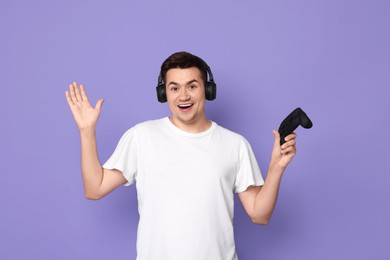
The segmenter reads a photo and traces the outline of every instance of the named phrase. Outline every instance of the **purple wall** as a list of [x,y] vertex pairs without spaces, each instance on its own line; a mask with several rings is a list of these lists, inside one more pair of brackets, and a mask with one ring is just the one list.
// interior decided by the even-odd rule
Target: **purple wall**
[[291,110],[300,105],[314,121],[312,130],[298,129],[298,154],[285,174],[273,219],[267,227],[251,224],[240,203],[236,200],[235,223],[237,250],[241,260],[276,259],[389,259],[390,203],[389,138],[390,28],[389,1],[218,1],[112,1],[104,3],[95,1],[0,1],[0,84],[0,151],[1,169],[0,192],[0,259],[81,259],[134,259],[138,217],[135,187],[122,187],[97,203],[84,199],[80,171],[79,135],[64,96],[69,83],[76,80],[85,84],[93,102],[103,96],[105,103],[98,127],[99,155],[103,163],[112,152],[124,131],[138,122],[168,115],[167,106],[156,101],[155,90],[160,63],[173,52],[185,49],[204,58],[212,68],[218,87],[218,99],[208,103],[208,116],[220,124],[242,134],[251,142],[265,176],[273,141],[272,131]]

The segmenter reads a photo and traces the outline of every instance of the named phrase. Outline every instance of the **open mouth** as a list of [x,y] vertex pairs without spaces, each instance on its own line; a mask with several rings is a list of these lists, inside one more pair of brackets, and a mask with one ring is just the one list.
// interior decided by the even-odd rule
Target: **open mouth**
[[185,111],[189,110],[193,105],[194,104],[182,104],[178,105],[178,106],[180,110]]

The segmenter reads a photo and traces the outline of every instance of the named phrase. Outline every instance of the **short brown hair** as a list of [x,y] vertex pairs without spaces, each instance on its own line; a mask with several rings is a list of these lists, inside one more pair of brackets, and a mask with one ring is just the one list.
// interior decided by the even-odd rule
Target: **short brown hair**
[[176,52],[171,55],[162,63],[161,68],[160,75],[164,83],[165,83],[167,71],[174,68],[179,68],[184,69],[194,67],[198,68],[200,70],[201,74],[204,84],[206,84],[207,78],[207,71],[205,62],[200,58],[190,53],[183,51],[179,52]]

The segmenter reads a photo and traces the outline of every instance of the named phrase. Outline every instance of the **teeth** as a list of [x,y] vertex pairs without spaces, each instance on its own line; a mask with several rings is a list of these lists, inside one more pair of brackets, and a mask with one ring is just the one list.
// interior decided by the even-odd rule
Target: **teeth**
[[184,105],[179,105],[180,108],[187,108],[193,105],[191,104],[182,104]]

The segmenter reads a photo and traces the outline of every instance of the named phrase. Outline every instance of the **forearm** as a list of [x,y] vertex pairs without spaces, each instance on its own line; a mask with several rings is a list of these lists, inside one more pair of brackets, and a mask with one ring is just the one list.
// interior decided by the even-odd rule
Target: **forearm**
[[99,192],[103,177],[103,171],[102,166],[98,158],[96,135],[95,129],[91,129],[84,131],[80,131],[81,145],[81,160],[82,176],[84,187],[85,196],[90,199],[97,199],[100,197]]
[[284,170],[284,168],[279,167],[270,165],[265,182],[261,189],[256,196],[255,203],[255,211],[256,215],[255,222],[261,224],[267,224],[271,217],[275,207],[277,200],[281,181]]

